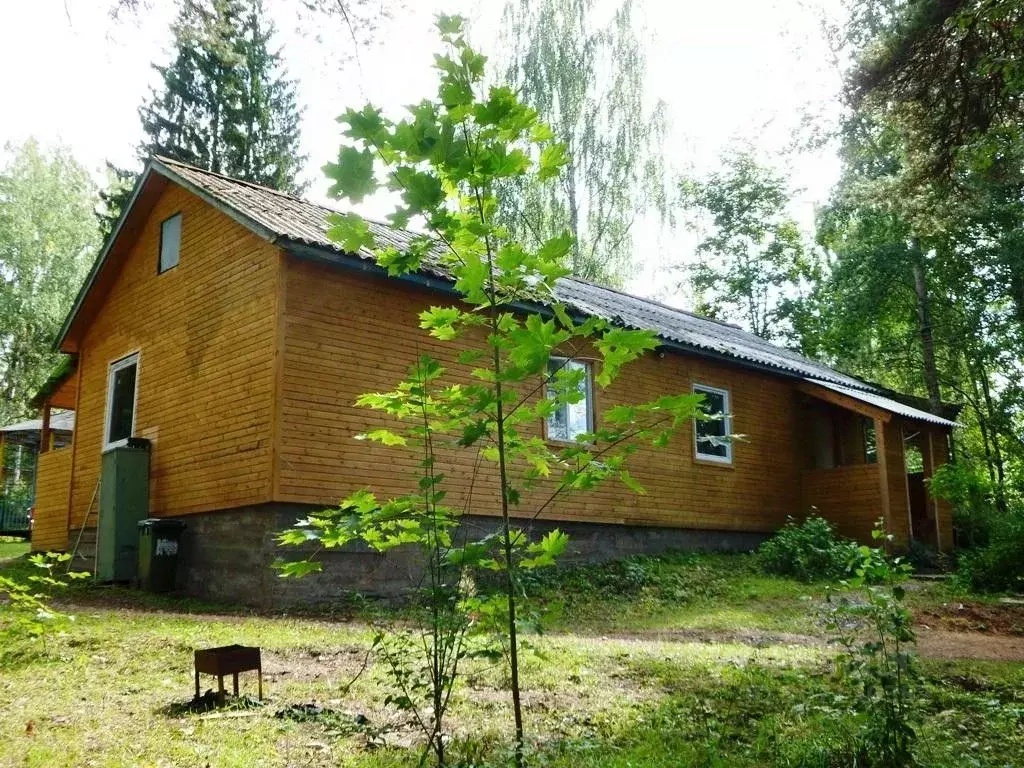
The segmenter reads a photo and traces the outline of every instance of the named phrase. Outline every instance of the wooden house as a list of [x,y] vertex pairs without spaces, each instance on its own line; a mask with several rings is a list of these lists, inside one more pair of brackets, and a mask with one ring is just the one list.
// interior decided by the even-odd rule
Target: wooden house
[[[372,487],[381,497],[410,490],[416,458],[353,439],[381,418],[353,404],[360,393],[393,387],[416,357],[429,352],[462,376],[453,350],[419,330],[417,314],[428,306],[455,300],[444,273],[427,270],[404,278],[388,278],[366,253],[345,253],[325,237],[328,208],[169,160],[150,160],[115,231],[98,258],[60,333],[58,345],[75,363],[45,392],[43,408],[73,408],[77,419],[72,444],[40,455],[35,549],[66,549],[94,522],[102,455],[135,437],[150,441],[148,515],[185,520],[182,579],[191,592],[253,602],[278,602],[309,597],[281,586],[268,566],[275,555],[274,533],[312,507],[331,505],[356,488]],[[816,510],[846,535],[864,540],[880,516],[900,546],[915,538],[941,551],[952,546],[951,511],[925,494],[921,481],[948,459],[951,419],[926,412],[921,404],[777,347],[733,326],[587,282],[564,278],[558,297],[576,311],[659,333],[661,347],[634,364],[608,389],[592,388],[582,411],[560,413],[536,429],[549,439],[566,438],[615,403],[641,402],[656,394],[699,391],[729,419],[696,427],[663,450],[641,450],[632,458],[631,471],[649,491],[644,497],[612,484],[549,509],[543,521],[567,528],[583,555],[604,556],[669,548],[750,548],[790,517]],[[382,589],[402,575],[376,555],[355,551],[335,556],[336,585]],[[474,518],[494,520],[493,484],[482,484],[468,505]],[[450,500],[468,492],[466,457],[450,459]],[[378,239],[402,247],[412,234],[373,224]],[[724,446],[700,431],[719,428],[745,437]]]

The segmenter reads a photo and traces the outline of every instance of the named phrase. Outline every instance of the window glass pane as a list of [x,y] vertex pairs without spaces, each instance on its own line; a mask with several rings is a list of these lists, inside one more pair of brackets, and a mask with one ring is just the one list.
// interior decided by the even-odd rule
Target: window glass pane
[[107,443],[112,443],[130,437],[132,431],[135,400],[135,392],[137,364],[133,363],[116,369],[112,373],[109,426]]
[[161,235],[159,270],[161,273],[177,265],[179,260],[182,215],[178,214],[162,222]]
[[547,419],[547,435],[548,439],[570,442],[575,440],[578,435],[591,431],[590,373],[588,363],[552,358],[549,362],[549,373],[552,378],[548,386],[548,397],[556,396],[554,377],[558,371],[583,371],[584,373],[578,384],[578,390],[582,396],[578,402],[563,404]]
[[[698,455],[724,458],[729,458],[729,445],[724,442],[716,442],[716,438],[725,438],[728,434],[728,420],[724,418],[712,420],[695,421],[696,441]],[[704,395],[703,410],[710,415],[725,415],[725,394],[721,392],[708,391],[700,388],[695,388],[696,392]]]

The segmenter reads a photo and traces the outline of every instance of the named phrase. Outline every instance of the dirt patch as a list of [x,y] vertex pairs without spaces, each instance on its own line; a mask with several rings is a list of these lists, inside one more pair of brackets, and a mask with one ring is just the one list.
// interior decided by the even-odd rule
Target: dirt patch
[[367,662],[367,653],[366,648],[351,646],[337,651],[327,652],[311,649],[282,652],[278,651],[262,651],[262,661],[264,678],[271,681],[285,680],[296,681],[335,680],[346,681],[356,678]]
[[915,623],[924,629],[1019,636],[1024,637],[1024,606],[1018,605],[967,603],[954,602],[918,610],[915,615]]
[[561,635],[567,637],[590,637],[594,639],[623,640],[640,640],[652,642],[667,642],[721,644],[725,643],[751,646],[755,648],[765,648],[773,646],[801,646],[810,647],[824,645],[825,641],[821,638],[808,635],[750,630],[724,631],[697,629],[674,629],[668,630],[603,632],[590,634],[579,632]]
[[922,657],[937,659],[958,659],[1008,661],[1024,661],[1024,637],[989,634],[978,632],[965,632],[920,628],[918,632],[918,651]]

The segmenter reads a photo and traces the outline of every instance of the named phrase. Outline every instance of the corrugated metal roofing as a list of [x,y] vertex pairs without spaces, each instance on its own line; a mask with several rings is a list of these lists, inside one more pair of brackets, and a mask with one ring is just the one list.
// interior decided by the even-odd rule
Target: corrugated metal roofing
[[904,417],[910,419],[950,427],[957,427],[957,423],[911,406],[880,394],[847,387],[830,382],[808,378],[807,381],[830,390]]
[[728,324],[706,318],[653,301],[576,279],[564,279],[558,283],[556,294],[559,299],[589,315],[594,315],[635,328],[655,331],[663,338],[694,348],[809,377],[818,378],[860,388],[871,388],[866,383],[808,359],[795,352],[774,345],[755,335]]
[[[51,430],[58,431],[73,431],[75,424],[75,411],[61,411],[52,413],[50,424]],[[8,433],[23,432],[33,432],[42,430],[42,419],[34,419],[0,427],[0,432]]]
[[[674,343],[695,351],[729,358],[806,379],[862,399],[870,395],[872,404],[908,417],[945,425],[954,423],[886,398],[877,387],[766,341],[737,327],[613,289],[573,278],[559,280],[556,290],[556,298],[584,314],[596,316],[633,328],[656,331],[667,343]],[[173,180],[206,193],[265,230],[268,236],[341,254],[345,252],[327,237],[327,218],[334,210],[278,191],[233,179],[165,158],[153,158],[153,169]],[[378,242],[402,249],[406,249],[419,234],[370,221],[369,225]],[[443,279],[450,277],[441,267],[426,264],[423,271]],[[356,256],[373,261],[373,253],[362,248]]]

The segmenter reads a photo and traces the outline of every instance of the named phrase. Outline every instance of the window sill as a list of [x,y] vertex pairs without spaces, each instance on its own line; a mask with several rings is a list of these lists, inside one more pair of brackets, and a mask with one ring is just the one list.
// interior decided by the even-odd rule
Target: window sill
[[692,456],[692,463],[704,467],[708,467],[720,469],[731,470],[735,469],[734,459],[730,459],[729,461],[721,461],[712,459],[704,458],[697,456]]
[[589,448],[593,448],[593,444],[580,442],[573,440],[562,440],[545,437],[544,442],[550,447],[558,448],[575,447],[588,449]]

